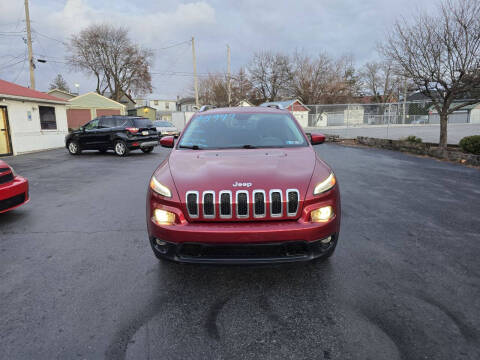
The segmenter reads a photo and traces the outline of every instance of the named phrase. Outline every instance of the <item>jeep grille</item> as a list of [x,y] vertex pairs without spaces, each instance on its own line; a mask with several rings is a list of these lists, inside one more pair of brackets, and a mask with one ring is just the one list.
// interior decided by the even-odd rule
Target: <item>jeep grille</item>
[[256,190],[239,190],[233,192],[229,190],[222,190],[217,194],[213,191],[205,191],[201,193],[197,191],[188,191],[186,194],[186,205],[189,216],[194,219],[198,218],[211,219],[219,218],[224,219],[230,219],[235,218],[239,219],[258,218],[265,218],[268,216],[272,218],[278,218],[283,216],[292,217],[296,217],[298,212],[300,197],[298,189],[288,189],[285,191],[278,189],[274,189],[267,191],[258,189]]

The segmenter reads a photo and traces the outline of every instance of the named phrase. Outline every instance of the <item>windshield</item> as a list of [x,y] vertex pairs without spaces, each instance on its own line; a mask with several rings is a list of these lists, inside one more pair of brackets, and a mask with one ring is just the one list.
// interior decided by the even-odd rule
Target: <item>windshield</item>
[[172,127],[174,126],[170,123],[166,121],[155,121],[154,124],[155,126],[162,127]]
[[289,147],[308,146],[305,138],[292,118],[287,114],[255,113],[216,113],[214,114],[198,115],[193,118],[184,133],[179,144],[178,148],[210,149],[233,148]]

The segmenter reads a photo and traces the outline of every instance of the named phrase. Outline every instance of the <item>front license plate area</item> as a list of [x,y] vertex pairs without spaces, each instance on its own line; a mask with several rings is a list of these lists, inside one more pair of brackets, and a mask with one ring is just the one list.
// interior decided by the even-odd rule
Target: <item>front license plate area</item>
[[149,135],[149,131],[142,131],[142,135]]

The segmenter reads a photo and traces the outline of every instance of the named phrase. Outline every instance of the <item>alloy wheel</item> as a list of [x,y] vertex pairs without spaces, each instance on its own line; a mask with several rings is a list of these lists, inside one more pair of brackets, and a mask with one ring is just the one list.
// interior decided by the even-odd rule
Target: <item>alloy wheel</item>
[[116,154],[121,156],[125,154],[126,149],[125,145],[121,142],[117,142],[115,146],[115,150]]
[[68,147],[70,152],[73,154],[76,154],[78,151],[78,145],[74,142],[70,142]]

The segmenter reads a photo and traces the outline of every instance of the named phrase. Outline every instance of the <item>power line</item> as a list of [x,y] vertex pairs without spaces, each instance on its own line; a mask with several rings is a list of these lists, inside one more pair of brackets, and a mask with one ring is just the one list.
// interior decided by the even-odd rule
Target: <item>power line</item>
[[[54,62],[54,60],[47,60],[48,65],[52,71],[54,73],[52,74],[58,73],[58,70],[53,67],[52,62]],[[40,41],[38,41],[38,45],[40,46],[42,50],[46,52],[46,51],[43,45]],[[41,54],[37,54],[44,58],[48,58],[47,59],[51,56],[41,56]],[[37,59],[38,61],[38,57],[37,55]]]
[[10,57],[11,59],[6,61],[5,63],[1,64],[0,63],[0,67],[6,65],[7,65],[11,62],[25,55],[23,53],[16,56],[10,55],[5,55],[5,57]]
[[21,74],[23,74],[23,73],[25,69],[25,63],[27,59],[26,55],[26,51],[25,53],[25,58],[23,62],[22,66],[19,72],[13,81],[13,83],[16,83]]
[[0,31],[1,34],[24,34],[27,32],[24,30],[20,31]]
[[190,44],[191,42],[191,40],[186,40],[188,41],[184,41],[174,44],[164,47],[156,49],[157,51],[159,50],[163,50],[179,46],[185,44]]
[[16,65],[20,63],[25,61],[26,59],[27,58],[23,59],[17,62],[9,64],[0,68],[0,70],[4,70],[5,69]]
[[12,34],[14,33],[8,34],[4,34],[0,33],[0,36],[9,37],[22,37],[25,35],[23,34]]
[[[185,73],[167,72],[151,72],[152,75],[163,76],[169,76],[188,77],[194,77],[194,74],[192,73]],[[197,76],[202,77],[206,77],[210,75],[206,74],[198,74],[197,72]]]
[[36,34],[37,34],[43,37],[51,40],[54,41],[58,42],[64,45],[68,45],[63,41],[58,39],[56,39],[47,35],[41,33],[36,30],[32,27],[32,31]]

